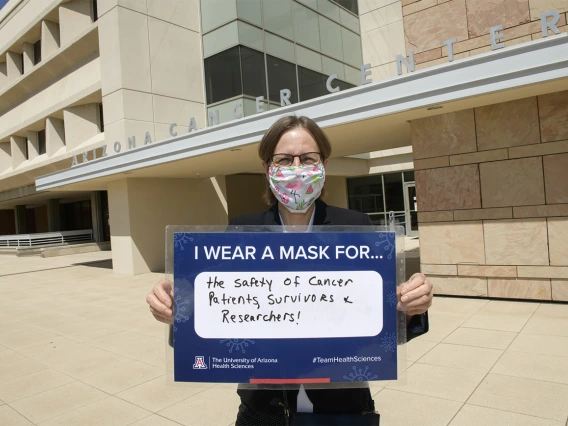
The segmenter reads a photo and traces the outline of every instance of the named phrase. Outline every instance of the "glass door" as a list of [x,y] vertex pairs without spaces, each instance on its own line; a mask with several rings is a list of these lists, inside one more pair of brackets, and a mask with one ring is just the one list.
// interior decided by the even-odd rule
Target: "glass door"
[[406,223],[407,224],[406,231],[407,236],[413,237],[418,236],[417,202],[416,191],[414,182],[405,182],[404,187],[404,192]]

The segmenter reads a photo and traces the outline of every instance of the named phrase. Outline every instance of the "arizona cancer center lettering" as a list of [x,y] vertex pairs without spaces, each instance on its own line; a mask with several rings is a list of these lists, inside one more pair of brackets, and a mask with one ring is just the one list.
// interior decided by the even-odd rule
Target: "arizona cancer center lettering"
[[[556,11],[551,11],[540,14],[541,22],[542,38],[549,37],[549,30],[555,35],[561,32],[556,25],[560,22],[560,14]],[[130,136],[125,146],[119,141],[112,142],[112,150],[106,145],[102,146],[101,158],[113,153],[119,153],[125,148],[129,150],[137,147],[137,142],[135,136]],[[415,72],[415,60],[413,51],[409,51],[407,57],[396,55],[397,74],[402,76],[403,66],[410,72]],[[502,24],[489,29],[491,49],[496,50],[506,47],[505,43],[501,41],[504,37]],[[72,157],[72,167],[80,164],[79,159],[84,163],[98,158],[96,149],[79,154]],[[371,74],[371,64],[365,64],[360,67],[361,85],[372,83]],[[457,42],[457,38],[443,41],[442,46],[446,46],[448,53],[448,62],[454,62],[454,52],[453,47]],[[218,109],[208,111],[208,123],[210,127],[220,124],[220,113]],[[334,93],[340,91],[340,87],[334,86],[333,82],[338,78],[337,73],[329,76],[326,82],[326,88],[329,93]],[[281,89],[280,94],[280,105],[283,107],[291,104],[290,99],[292,92],[288,89]],[[261,113],[265,111],[265,96],[255,97],[256,107],[256,113]],[[233,118],[237,120],[244,117],[242,104],[236,104],[233,109]],[[186,133],[199,130],[195,117],[190,117]],[[176,137],[178,124],[172,122],[169,126],[169,133],[171,137]],[[143,145],[147,145],[152,143],[151,133],[147,131],[145,135]]]

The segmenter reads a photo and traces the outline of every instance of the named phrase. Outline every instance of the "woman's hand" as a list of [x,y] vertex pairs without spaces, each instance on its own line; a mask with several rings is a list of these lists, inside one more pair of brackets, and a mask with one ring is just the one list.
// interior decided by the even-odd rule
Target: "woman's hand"
[[173,294],[173,286],[171,281],[166,280],[162,280],[156,284],[146,298],[147,303],[149,304],[150,310],[156,320],[168,324],[173,324],[173,310],[172,306]]
[[397,288],[398,298],[399,300],[397,308],[398,310],[406,312],[408,318],[409,317],[421,314],[427,311],[432,304],[433,292],[433,286],[427,279],[424,274],[416,273],[405,283]]

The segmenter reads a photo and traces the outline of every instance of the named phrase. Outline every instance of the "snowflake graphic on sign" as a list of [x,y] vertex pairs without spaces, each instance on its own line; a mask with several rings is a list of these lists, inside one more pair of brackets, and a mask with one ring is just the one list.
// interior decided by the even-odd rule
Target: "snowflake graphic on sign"
[[395,291],[391,292],[387,295],[387,302],[391,307],[396,305],[397,303],[397,296]]
[[252,344],[256,344],[253,340],[245,339],[225,339],[220,341],[220,343],[225,344],[228,348],[229,346],[229,353],[233,353],[233,350],[238,351],[244,353],[246,352],[245,347],[247,347]]
[[190,300],[184,299],[179,295],[174,298],[174,331],[177,331],[176,322],[177,324],[185,322],[189,320],[189,316],[185,315],[186,310],[187,312],[187,307],[190,303]]
[[377,375],[373,375],[369,370],[367,365],[364,370],[361,368],[358,369],[356,366],[352,366],[353,372],[347,375],[343,376],[344,379],[352,382],[361,381],[367,381],[377,379],[378,377]]
[[395,352],[397,345],[397,338],[396,333],[392,332],[394,333],[386,333],[385,336],[381,337],[381,347],[387,352]]

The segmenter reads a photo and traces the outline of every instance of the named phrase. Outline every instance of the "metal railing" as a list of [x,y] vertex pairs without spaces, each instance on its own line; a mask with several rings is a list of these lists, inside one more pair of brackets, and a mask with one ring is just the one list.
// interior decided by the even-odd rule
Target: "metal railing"
[[31,234],[25,234],[0,236],[0,247],[29,247],[42,245],[57,244],[81,242],[88,242],[93,240],[93,232],[91,228],[87,230],[69,231]]

